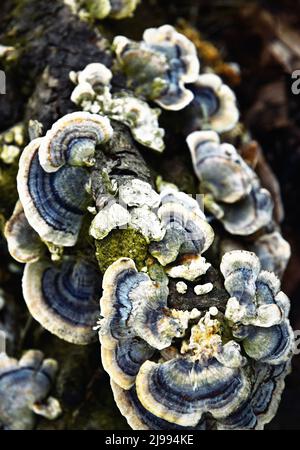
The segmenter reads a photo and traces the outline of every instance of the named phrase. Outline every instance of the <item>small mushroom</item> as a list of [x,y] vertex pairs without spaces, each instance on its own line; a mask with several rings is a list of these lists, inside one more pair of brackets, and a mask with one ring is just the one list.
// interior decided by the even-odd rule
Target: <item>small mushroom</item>
[[96,146],[105,143],[112,137],[113,131],[108,118],[100,115],[92,114],[85,112],[75,112],[66,115],[53,124],[51,129],[47,132],[45,138],[40,142],[39,155],[40,164],[46,172],[54,172],[66,164],[73,166],[89,166],[93,164],[93,158]]
[[44,240],[60,246],[72,246],[76,243],[81,225],[83,216],[87,205],[87,196],[86,187],[89,177],[88,173],[85,168],[65,165],[60,169],[55,172],[49,173],[44,171],[39,162],[38,153],[43,138],[37,138],[30,143],[24,150],[19,161],[19,169],[17,177],[17,185],[20,200],[24,209],[25,215],[30,225],[39,235]]
[[61,409],[57,400],[49,397],[49,393],[52,387],[57,369],[57,362],[51,359],[44,359],[43,355],[40,351],[30,350],[23,355],[19,361],[9,357],[5,354],[1,354],[0,359],[0,426],[5,430],[29,430],[35,427],[36,418],[35,414],[39,414],[49,419],[56,419],[61,412]]
[[160,221],[155,213],[146,205],[143,206],[132,208],[130,212],[130,227],[133,228],[141,233],[145,239],[148,244],[152,241],[160,241],[164,237],[165,231],[162,226]]
[[92,264],[82,259],[65,259],[58,265],[45,258],[33,263],[26,264],[22,281],[24,299],[32,316],[46,329],[60,338],[72,343],[81,344],[87,344],[96,340],[96,335],[93,329],[98,316],[98,304],[101,293],[101,279],[97,270]]
[[132,41],[122,36],[117,36],[114,40],[113,45],[120,67],[126,73],[128,87],[133,88],[136,94],[145,96],[148,99],[153,100],[163,108],[170,110],[181,110],[193,100],[193,95],[191,91],[185,88],[184,84],[193,82],[197,79],[199,71],[199,62],[194,44],[184,36],[176,31],[171,25],[165,25],[158,28],[152,28],[145,30],[143,37],[143,41],[139,43]]
[[172,61],[172,64],[176,64],[178,58],[180,64],[179,69],[181,78],[184,83],[193,83],[197,78],[199,73],[200,65],[197,55],[196,48],[192,41],[182,34],[176,31],[175,27],[168,25],[164,25],[157,28],[150,28],[145,30],[143,34],[143,39],[146,44],[153,48],[157,49],[166,55],[169,61]]
[[18,201],[12,215],[5,225],[4,231],[4,235],[7,241],[9,252],[14,259],[22,263],[33,262],[40,258],[40,256],[45,252],[39,236],[29,224],[20,201]]
[[273,210],[274,205],[270,193],[265,189],[260,187],[259,183],[255,183],[251,192],[245,198],[234,204],[224,204],[223,207],[224,216],[221,221],[228,232],[234,235],[248,236],[263,228],[268,226],[271,223]]
[[205,215],[203,211],[203,206],[201,202],[201,196],[199,196],[195,200],[192,195],[189,195],[181,191],[174,185],[160,181],[159,182],[159,188],[161,200],[161,204],[170,203],[174,203],[179,204],[191,211],[197,214],[202,218],[205,219]]
[[234,93],[228,86],[224,84],[219,76],[211,73],[206,73],[198,76],[198,79],[190,87],[194,95],[193,105],[200,111],[204,125],[217,132],[220,133],[231,130],[236,124],[239,118],[239,112],[236,103],[236,98]]
[[202,285],[199,285],[201,284],[195,286],[194,289],[195,294],[198,295],[203,295],[209,293],[213,288],[213,284],[211,283],[206,283]]
[[182,281],[180,281],[176,283],[176,288],[177,292],[181,294],[185,294],[188,288],[188,286]]
[[[90,83],[84,82],[82,82],[76,86],[72,92],[70,100],[77,105],[80,105],[84,111],[92,112],[97,114],[100,110],[100,106],[96,105],[95,104],[94,102],[96,94]],[[73,76],[71,71],[70,76],[70,77]],[[97,111],[94,109],[97,108]]]

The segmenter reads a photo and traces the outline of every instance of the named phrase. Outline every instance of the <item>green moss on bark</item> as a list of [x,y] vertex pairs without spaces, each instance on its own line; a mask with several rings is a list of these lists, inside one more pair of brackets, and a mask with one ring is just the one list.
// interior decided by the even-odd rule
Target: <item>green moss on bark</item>
[[145,261],[147,257],[147,252],[148,246],[143,236],[135,230],[129,229],[123,230],[113,230],[107,237],[100,241],[96,241],[96,256],[101,271],[103,274],[109,266],[118,259],[122,257],[128,257],[134,260],[139,271],[145,265]]

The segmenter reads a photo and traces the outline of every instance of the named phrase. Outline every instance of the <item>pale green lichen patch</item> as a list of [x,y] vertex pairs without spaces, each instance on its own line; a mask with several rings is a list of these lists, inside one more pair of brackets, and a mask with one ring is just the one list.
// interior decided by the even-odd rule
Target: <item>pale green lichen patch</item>
[[145,262],[147,255],[147,251],[148,247],[146,241],[142,235],[136,231],[131,229],[126,229],[124,230],[114,230],[105,238],[100,241],[95,241],[96,245],[96,256],[101,272],[104,273],[107,268],[115,261],[122,257],[128,257],[134,260],[134,261],[139,271],[145,266]]

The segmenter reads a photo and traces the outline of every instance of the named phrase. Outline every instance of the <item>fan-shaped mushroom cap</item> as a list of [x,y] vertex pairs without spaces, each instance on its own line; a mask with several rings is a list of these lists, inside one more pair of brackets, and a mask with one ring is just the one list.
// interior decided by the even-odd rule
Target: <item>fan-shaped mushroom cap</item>
[[134,42],[122,36],[117,36],[113,43],[116,54],[121,67],[124,71],[129,79],[128,84],[134,87],[136,92],[142,94],[147,98],[152,99],[164,109],[174,110],[178,110],[182,109],[192,101],[193,95],[191,91],[185,88],[184,83],[189,83],[195,81],[198,76],[199,70],[199,62],[194,44],[181,34],[176,31],[171,25],[165,25],[158,28],[152,28],[145,30],[143,36],[144,40],[140,43]]
[[207,250],[213,242],[214,236],[213,230],[206,220],[200,217],[200,214],[191,211],[180,204],[169,202],[162,205],[158,211],[158,215],[166,231],[162,241],[150,243],[149,251],[164,266],[176,260],[178,255],[199,255]]
[[220,144],[219,136],[213,131],[197,131],[190,134],[187,139],[187,142],[191,152],[195,172],[200,181],[200,186],[203,192],[210,195],[215,203],[215,208],[211,210],[217,218],[221,220],[226,230],[232,234],[239,235],[249,235],[254,233],[259,229],[270,223],[272,219],[273,203],[270,193],[265,189],[261,188],[259,180],[255,173],[244,161],[239,155],[236,150],[231,144],[224,143]]
[[190,195],[186,194],[185,192],[179,191],[176,187],[171,185],[167,183],[162,183],[160,190],[161,204],[172,203],[179,204],[189,210],[197,214],[202,218],[205,219],[205,215],[202,209],[201,210],[202,205],[195,199]]
[[223,419],[217,422],[217,429],[227,430],[234,429],[254,429],[262,430],[265,424],[271,421],[277,411],[282,392],[284,388],[284,378],[290,371],[290,363],[274,366],[256,363],[254,366],[254,384],[250,398],[245,401],[234,413]]
[[101,344],[108,348],[113,345],[113,341],[134,336],[138,336],[154,348],[162,349],[170,345],[173,338],[182,336],[187,326],[190,313],[182,311],[169,310],[167,306],[168,289],[165,282],[152,281],[146,273],[138,272],[133,261],[128,258],[121,258],[108,268],[103,277],[103,295],[100,302],[101,315],[105,318],[100,333]]
[[259,258],[261,263],[262,269],[275,273],[278,277],[282,277],[287,265],[290,258],[291,253],[291,249],[289,244],[282,236],[279,231],[274,231],[274,232],[262,235],[256,240],[252,246],[252,250],[256,253]]
[[[124,390],[117,384],[111,380],[111,386],[115,401],[122,415],[125,416],[130,427],[135,430],[191,430],[191,426],[187,428],[164,420],[151,413],[143,407],[137,396],[135,387],[133,387],[129,390]],[[204,419],[199,422],[195,428],[198,430],[206,430],[206,420]]]
[[[256,287],[255,282],[260,270],[260,264],[259,260],[255,254],[251,252],[240,250],[233,251],[225,253],[222,258],[220,269],[225,279],[225,287],[231,296],[240,299],[243,295],[247,301],[249,297],[254,297]],[[247,292],[244,291],[246,286]]]
[[184,83],[193,83],[198,77],[200,66],[195,45],[185,36],[177,31],[173,26],[167,25],[163,25],[157,28],[150,28],[145,30],[143,34],[143,40],[151,47],[160,51],[166,55],[168,60],[171,61],[179,59],[180,63],[180,77]]
[[83,260],[67,259],[62,262],[61,266],[56,265],[50,261],[43,259],[25,266],[23,278],[23,295],[30,312],[35,319],[46,329],[60,338],[72,343],[81,344],[87,344],[95,340],[96,336],[92,326],[96,324],[98,314],[98,304],[101,293],[101,279],[97,270],[92,264]]
[[137,337],[132,337],[134,338],[122,339],[113,342],[110,348],[106,347],[104,342],[101,347],[101,359],[103,367],[108,374],[110,375],[111,379],[124,389],[126,390],[131,388],[135,381],[136,376],[142,364],[153,355],[155,349],[147,344],[148,343]]
[[284,320],[283,322],[268,328],[258,327],[249,327],[248,333],[247,337],[243,340],[243,347],[248,356],[260,362],[277,365],[288,361],[291,357],[294,344],[294,334],[288,320]]
[[228,301],[225,314],[228,319],[235,323],[240,323],[244,325],[253,325],[259,327],[270,327],[281,322],[288,316],[289,310],[289,301],[283,292],[280,291],[280,281],[274,274],[264,271],[260,271],[260,262],[257,256],[253,253],[240,250],[225,253],[223,257],[220,268],[225,278],[225,288],[231,297]]
[[274,205],[270,193],[266,189],[255,186],[249,194],[248,196],[236,203],[231,205],[227,204],[222,205],[224,216],[222,220],[225,229],[231,234],[245,236],[253,234],[258,230],[268,225],[272,219],[273,207]]
[[198,364],[183,357],[179,357],[161,364],[147,361],[142,365],[136,380],[136,389],[139,400],[144,408],[161,419],[183,426],[196,426],[200,420],[203,413],[210,412],[214,418],[227,416],[237,408],[249,394],[251,383],[242,368],[231,368],[223,366],[220,362],[214,359],[205,365]]
[[225,143],[221,144],[218,135],[213,131],[195,131],[188,136],[187,142],[191,152],[195,172],[198,177],[205,192],[211,193],[216,201],[221,201],[227,203],[234,203],[247,195],[251,190],[252,186],[251,182],[253,177],[251,170],[239,155],[234,147],[230,144]]
[[34,428],[35,422],[35,416],[34,412],[39,412],[38,407],[44,405],[43,410],[43,415],[54,420],[61,412],[58,401],[52,398],[52,404],[55,403],[55,407],[48,416],[47,412],[47,403],[51,398],[48,397],[50,391],[54,380],[57,369],[57,362],[51,359],[44,359],[42,352],[31,350],[25,353],[19,361],[9,357],[5,354],[0,354],[0,421],[2,429],[11,430],[28,430]]
[[122,206],[116,202],[108,205],[98,212],[94,218],[91,224],[89,232],[94,238],[100,240],[104,238],[114,229],[118,227],[121,227],[129,223],[131,218],[130,214],[127,209]]
[[161,349],[168,347],[171,343],[173,338],[183,336],[190,318],[194,318],[199,314],[195,309],[191,312],[171,310],[167,307],[168,288],[165,282],[152,281],[146,273],[137,272],[134,262],[128,258],[121,258],[110,266],[105,273],[103,280],[103,295],[100,302],[101,314],[104,318],[100,323],[99,339],[102,345],[102,356],[104,367],[108,372],[113,380],[126,389],[130,388],[134,382],[135,377],[141,364],[152,355],[154,348]]
[[165,231],[162,226],[160,221],[155,213],[148,206],[144,205],[144,206],[132,208],[130,212],[130,227],[133,228],[141,233],[145,239],[148,244],[152,241],[160,241],[163,237],[165,235]]
[[27,219],[32,228],[37,232],[42,239],[57,245],[68,246],[73,246],[76,242],[80,228],[87,200],[87,195],[85,187],[89,177],[87,172],[84,168],[65,165],[54,173],[48,173],[43,170],[39,162],[38,155],[38,151],[43,138],[34,139],[24,150],[19,161],[19,170],[17,178],[17,184],[19,196]]
[[199,75],[196,81],[191,87],[191,89],[194,94],[194,101],[201,110],[205,120],[213,130],[219,133],[231,130],[236,124],[239,118],[239,112],[236,103],[236,98],[234,93],[228,86],[224,84],[219,76],[211,73],[207,73]]
[[[87,111],[90,111],[91,105],[95,105],[92,103],[95,98],[96,93],[90,84],[86,82],[82,82],[76,86],[72,92],[70,99],[74,103],[82,106],[84,111],[89,110]],[[88,109],[86,107],[87,103],[89,105]],[[100,110],[100,108],[97,109]]]
[[43,246],[39,236],[29,224],[25,215],[21,202],[18,201],[11,217],[6,223],[4,230],[4,234],[8,244],[9,252],[13,258],[22,263],[37,261],[44,251]]
[[47,132],[45,137],[40,143],[39,156],[40,164],[46,172],[54,172],[66,164],[73,166],[90,166],[93,162],[93,158],[96,145],[102,144],[106,142],[112,137],[113,131],[108,118],[106,117],[86,112],[75,112],[66,115],[53,124],[51,129]]

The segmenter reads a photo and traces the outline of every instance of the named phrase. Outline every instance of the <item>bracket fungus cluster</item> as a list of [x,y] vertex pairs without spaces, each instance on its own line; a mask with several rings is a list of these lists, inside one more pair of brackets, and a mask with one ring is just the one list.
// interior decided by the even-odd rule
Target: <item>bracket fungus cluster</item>
[[57,418],[61,413],[60,403],[54,398],[49,395],[54,382],[57,369],[57,362],[51,359],[45,359],[41,351],[31,350],[24,353],[19,361],[13,358],[9,358],[5,353],[0,354],[0,429],[7,430],[25,430],[33,428],[37,416],[42,416],[52,420]]
[[98,312],[98,300],[101,293],[101,275],[97,272],[97,263],[74,249],[76,245],[88,204],[88,192],[91,168],[94,164],[94,155],[96,147],[105,143],[111,138],[113,132],[108,118],[83,112],[69,114],[58,120],[44,136],[36,138],[24,149],[19,162],[19,170],[17,178],[18,191],[20,200],[17,204],[12,216],[6,224],[4,232],[7,240],[10,253],[17,261],[26,263],[23,278],[23,293],[25,301],[32,316],[46,329],[66,341],[79,344],[87,344],[96,339],[92,328],[96,321]]
[[293,343],[293,334],[287,319],[290,304],[287,298],[280,290],[280,282],[274,274],[260,270],[259,260],[252,252],[237,251],[224,254],[221,264],[225,287],[230,296],[224,312],[212,305],[204,313],[195,308],[190,311],[168,309],[168,290],[166,281],[151,280],[147,274],[137,271],[131,259],[120,259],[109,268],[104,276],[103,293],[101,301],[100,341],[102,345],[102,361],[111,378],[111,383],[116,403],[133,429],[259,429],[273,417],[278,405],[278,398],[283,389],[285,376],[288,372]]
[[26,147],[21,155],[17,180],[19,196],[27,219],[33,229],[35,229],[42,239],[58,246],[72,246],[76,243],[87,201],[87,187],[89,175],[86,169],[94,164],[93,157],[96,145],[106,142],[113,135],[109,120],[105,117],[84,112],[79,112],[67,115],[57,121],[47,133],[45,137],[35,139]]
[[102,209],[101,208],[91,223],[90,234],[96,239],[100,240],[107,236],[112,229],[119,227],[129,227],[136,230],[141,233],[147,242],[161,240],[165,232],[155,210],[160,205],[160,197],[151,186],[149,183],[139,179],[130,177],[125,179],[120,183],[116,182],[116,187],[118,194],[118,199],[112,197]]
[[[214,233],[199,205],[198,202],[184,193],[174,189],[166,188],[161,191],[162,204],[157,213],[165,229],[165,233],[162,239],[158,242],[151,243],[149,250],[152,255],[164,266],[168,266],[168,274],[180,270],[177,265],[171,268],[169,265],[172,263],[180,256],[185,260],[187,265],[196,265],[199,271],[197,276],[203,274],[209,266],[201,256],[210,246],[214,238]],[[184,279],[184,272],[189,272],[191,276],[191,266],[187,270],[184,263],[181,271],[181,275]]]
[[[23,295],[30,314],[46,330],[69,343],[87,345],[100,338],[102,364],[109,376],[116,404],[132,428],[161,430],[210,429],[260,429],[274,417],[289,369],[294,344],[289,319],[289,300],[281,290],[280,282],[290,255],[290,246],[283,238],[273,213],[275,200],[254,167],[246,161],[239,148],[239,113],[234,92],[200,60],[195,44],[169,24],[145,30],[141,43],[118,35],[113,40],[114,62],[108,67],[96,60],[69,74],[75,86],[71,95],[72,106],[82,110],[69,113],[56,120],[43,136],[41,130],[21,152],[17,177],[18,202],[4,229],[10,255],[17,261],[25,264],[22,283]],[[36,352],[29,352],[18,361],[0,357],[0,424],[5,428],[33,428],[35,414],[56,418],[60,405],[48,396],[54,377],[55,363]],[[132,13],[139,1],[87,0],[79,3],[95,18],[124,18]],[[178,160],[170,158],[172,147],[180,147],[180,156],[186,160],[191,154],[191,163],[187,171],[204,200],[204,207],[182,187],[180,170],[176,182],[172,176]],[[172,124],[172,114],[182,110],[182,124]],[[150,147],[154,152],[147,151],[144,160],[139,147]],[[9,403],[7,390],[16,395],[16,402]],[[158,124],[162,108],[163,112],[165,130]],[[164,153],[165,145],[168,163],[165,170]],[[27,395],[17,396],[22,389]]]
[[185,87],[185,83],[193,83],[197,78],[200,66],[195,47],[186,37],[179,33],[171,25],[165,25],[158,28],[152,28],[145,30],[142,42],[135,42],[130,40],[123,36],[117,36],[114,40],[113,44],[117,59],[120,67],[127,77],[127,84],[128,88],[133,89],[136,93],[154,101],[163,108],[175,111],[182,109],[192,101],[193,95],[191,91]]
[[206,205],[216,216],[221,221],[228,232],[235,235],[250,235],[267,225],[272,221],[273,202],[270,193],[260,185],[260,181],[254,171],[246,164],[233,145],[226,143],[221,143],[218,134],[213,131],[197,131],[187,136],[187,142],[191,152],[195,172],[199,178],[201,190],[208,196]]
[[158,126],[158,117],[161,111],[157,108],[151,108],[147,103],[130,92],[125,90],[118,92],[111,93],[111,81],[113,74],[107,67],[100,63],[91,63],[78,73],[70,72],[70,78],[76,85],[71,96],[71,100],[85,111],[104,114],[113,119],[127,125],[130,129],[136,141],[159,152],[163,151],[164,147],[164,130]]

